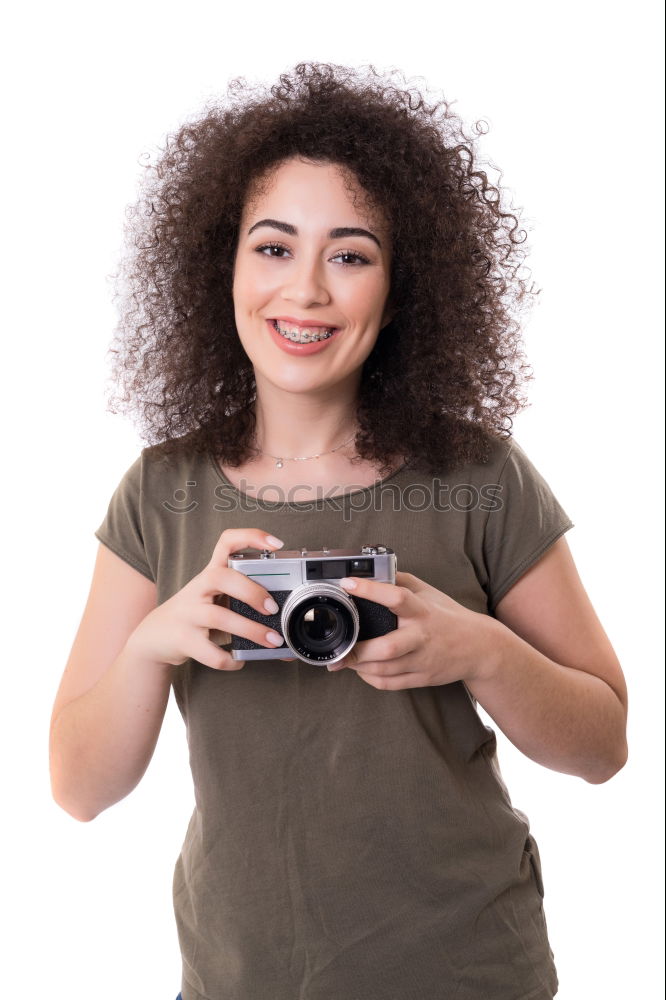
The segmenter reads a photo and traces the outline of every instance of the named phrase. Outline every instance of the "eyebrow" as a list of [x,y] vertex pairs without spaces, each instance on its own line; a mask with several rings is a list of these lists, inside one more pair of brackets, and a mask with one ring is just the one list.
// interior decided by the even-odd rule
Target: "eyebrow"
[[[356,227],[339,227],[331,230],[328,235],[330,239],[335,239],[353,236],[363,236],[368,238],[375,242],[381,250],[381,245],[377,236],[367,230]],[[291,224],[272,219],[264,219],[255,223],[248,231],[248,236],[255,230],[260,227],[265,226],[277,229],[289,235],[297,236],[298,232],[297,228]]]

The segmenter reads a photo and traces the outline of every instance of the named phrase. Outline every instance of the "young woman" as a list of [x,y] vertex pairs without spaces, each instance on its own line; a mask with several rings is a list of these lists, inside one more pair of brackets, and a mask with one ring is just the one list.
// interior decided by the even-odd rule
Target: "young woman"
[[[116,363],[120,405],[139,408],[148,445],[122,478],[97,534],[100,544],[88,601],[52,711],[51,758],[53,797],[74,817],[86,822],[128,794],[140,782],[155,748],[171,687],[185,721],[197,803],[174,871],[174,905],[183,959],[182,1000],[387,1000],[546,1000],[557,993],[557,975],[547,934],[539,853],[526,816],[513,807],[498,766],[495,734],[476,713],[477,700],[512,742],[536,763],[598,783],[608,780],[626,761],[627,693],[620,665],[584,590],[563,535],[573,524],[509,430],[527,372],[512,311],[529,293],[518,271],[520,237],[445,102],[429,107],[419,93],[339,67],[301,64],[258,98],[235,83],[228,103],[181,127],[151,171],[133,218]],[[397,629],[357,643],[330,671],[289,655],[268,589],[227,563],[235,550],[357,548],[378,542],[398,553],[396,584],[360,577],[339,581],[347,593],[385,606],[397,616]],[[231,634],[276,651],[274,657],[242,661],[230,655]],[[245,601],[253,616],[230,610],[230,597]]]

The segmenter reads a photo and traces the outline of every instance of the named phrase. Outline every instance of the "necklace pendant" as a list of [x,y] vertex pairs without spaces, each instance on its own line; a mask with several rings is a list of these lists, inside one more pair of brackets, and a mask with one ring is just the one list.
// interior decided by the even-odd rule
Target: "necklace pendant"
[[278,458],[276,462],[276,467],[278,468],[282,468],[283,466],[283,462],[281,458]]

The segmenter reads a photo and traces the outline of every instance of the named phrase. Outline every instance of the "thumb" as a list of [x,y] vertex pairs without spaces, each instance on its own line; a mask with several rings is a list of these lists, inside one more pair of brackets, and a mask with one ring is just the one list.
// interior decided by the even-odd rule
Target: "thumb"
[[355,644],[343,658],[327,666],[328,671],[333,672],[349,667],[353,668],[356,667],[359,662],[359,654],[357,648],[358,644]]

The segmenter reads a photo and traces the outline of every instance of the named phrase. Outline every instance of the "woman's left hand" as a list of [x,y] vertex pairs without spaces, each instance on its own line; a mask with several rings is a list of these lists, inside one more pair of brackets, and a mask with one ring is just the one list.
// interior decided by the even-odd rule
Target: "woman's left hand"
[[339,585],[351,594],[387,606],[398,618],[398,628],[382,636],[358,642],[343,659],[332,665],[332,670],[352,667],[369,685],[382,690],[392,690],[439,685],[475,679],[483,675],[494,652],[495,618],[469,610],[442,592],[410,573],[397,572],[395,584],[353,577],[355,588],[347,587],[342,579]]

